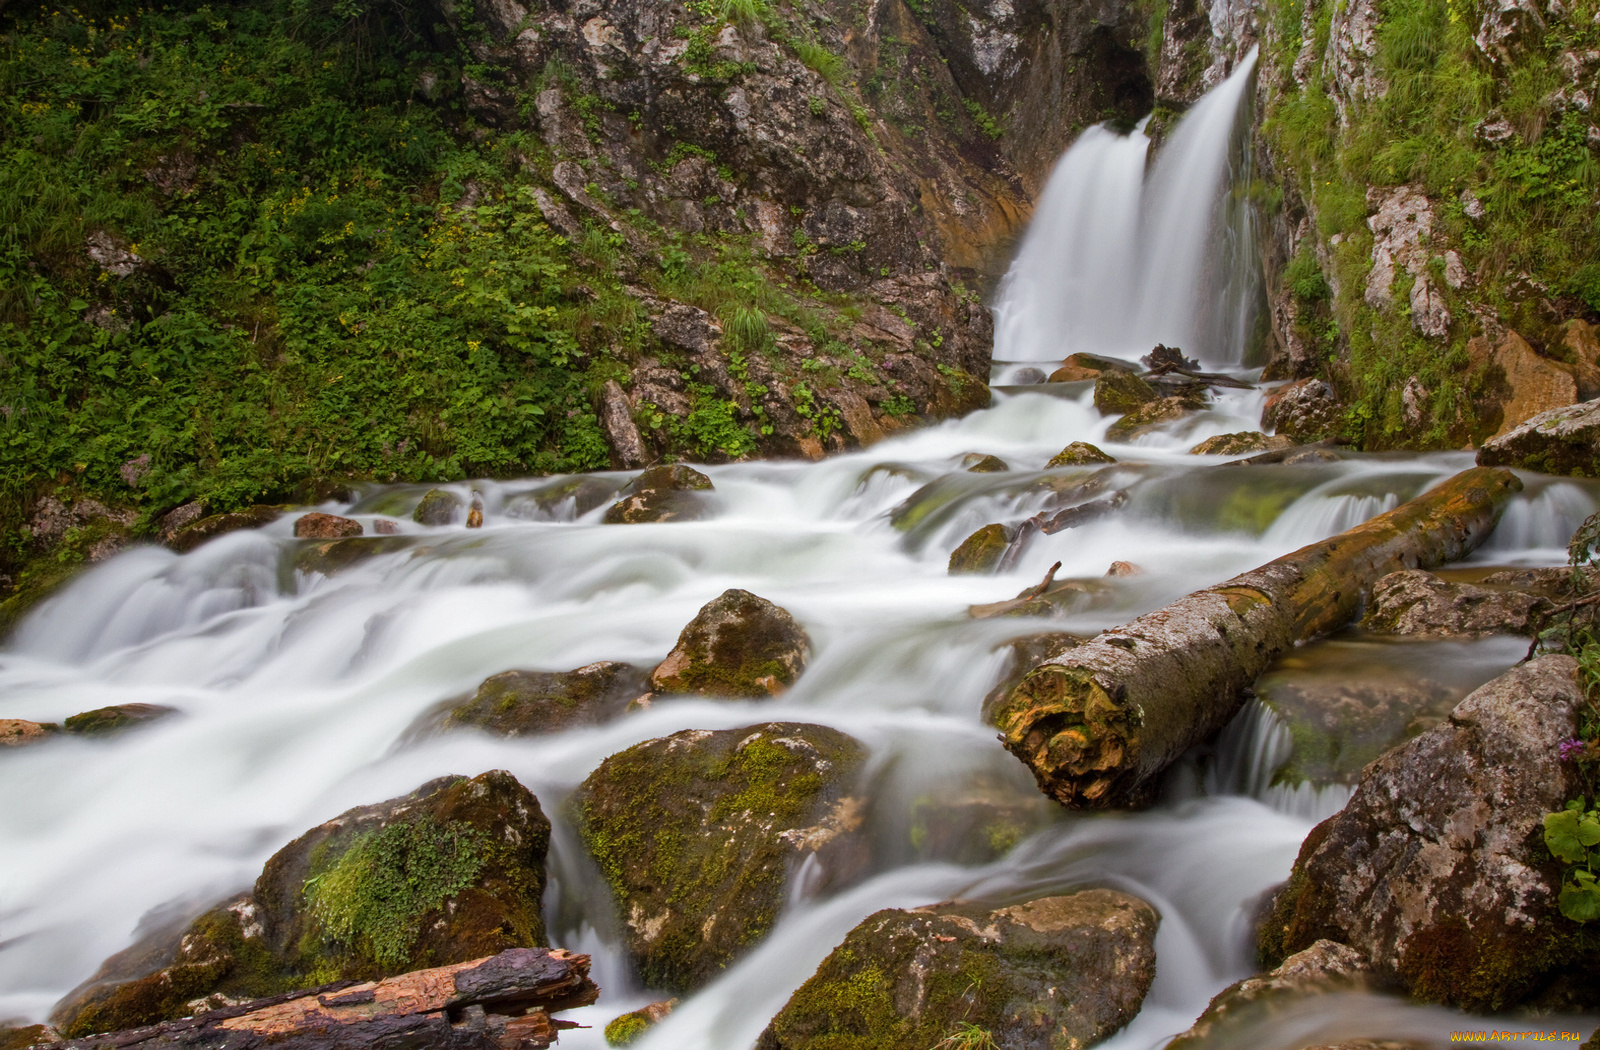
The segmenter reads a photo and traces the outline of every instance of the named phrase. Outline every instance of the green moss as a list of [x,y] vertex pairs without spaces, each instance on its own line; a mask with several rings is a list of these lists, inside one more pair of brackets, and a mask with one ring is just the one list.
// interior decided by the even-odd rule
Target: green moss
[[1002,524],[994,523],[982,527],[967,537],[950,555],[947,572],[951,575],[962,574],[981,574],[993,572],[998,566],[1009,546],[1010,540],[1007,529]]
[[413,945],[421,931],[423,918],[473,883],[485,863],[486,841],[474,828],[444,826],[427,817],[411,822],[398,822],[362,835],[324,868],[313,861],[312,874],[302,887],[312,924],[305,935],[313,941],[301,947],[305,954],[332,949],[335,953],[369,959],[382,968],[393,969],[412,961]]
[[631,1045],[652,1026],[647,1020],[636,1013],[628,1013],[615,1018],[605,1026],[604,1036],[609,1047],[623,1047]]

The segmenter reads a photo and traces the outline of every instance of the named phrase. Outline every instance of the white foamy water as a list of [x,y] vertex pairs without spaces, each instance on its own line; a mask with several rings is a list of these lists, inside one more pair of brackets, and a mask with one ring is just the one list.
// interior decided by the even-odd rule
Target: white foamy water
[[[1087,391],[1059,388],[998,395],[992,408],[818,463],[754,463],[704,467],[717,486],[706,521],[610,527],[567,503],[544,513],[528,500],[552,479],[475,483],[487,510],[482,530],[402,524],[401,546],[329,578],[294,571],[293,513],[263,530],[226,536],[182,557],[152,547],[127,551],[92,569],[29,617],[0,657],[0,716],[53,722],[86,709],[135,701],[174,705],[183,715],[106,741],[62,739],[0,755],[0,1015],[37,1020],[148,921],[206,905],[250,885],[269,856],[298,834],[350,807],[402,795],[437,775],[507,769],[535,793],[555,825],[545,910],[553,944],[593,954],[601,1003],[568,1016],[594,1028],[563,1033],[562,1047],[600,1048],[603,1022],[660,995],[638,986],[621,952],[614,912],[564,817],[566,797],[608,754],[684,728],[718,729],[777,719],[824,723],[857,736],[871,752],[873,808],[890,835],[927,785],[981,778],[1032,793],[1032,778],[978,718],[982,697],[1004,671],[1009,640],[1050,628],[1092,633],[1345,528],[1468,466],[1469,455],[1348,457],[1337,463],[1231,468],[1184,451],[1201,438],[1258,426],[1261,392],[1223,391],[1210,409],[1129,445],[1110,444]],[[917,863],[891,842],[867,880],[836,895],[812,896],[799,878],[774,933],[639,1045],[654,1049],[746,1050],[770,1017],[851,927],[873,911],[966,896],[1006,903],[1095,885],[1144,895],[1162,911],[1157,980],[1138,1018],[1106,1046],[1145,1050],[1188,1026],[1220,988],[1253,970],[1248,923],[1261,894],[1286,876],[1306,831],[1345,800],[1340,792],[1294,792],[1270,786],[1285,753],[1282,727],[1252,704],[1207,753],[1175,774],[1165,803],[1146,813],[1062,816],[992,864]],[[784,697],[764,702],[667,701],[606,726],[510,741],[468,732],[407,745],[406,729],[423,711],[505,669],[567,670],[597,660],[659,662],[698,607],[731,586],[749,589],[792,611],[816,643],[809,669]],[[1117,457],[1100,492],[1127,491],[1123,511],[1034,542],[1004,576],[947,576],[948,554],[973,528],[1054,507],[1043,480],[1088,479],[1096,470],[1043,471],[1048,459],[1073,439],[1096,442]],[[1596,504],[1590,485],[1534,478],[1482,561],[1557,563],[1564,538]],[[1326,1000],[1293,1028],[1347,1037],[1437,1034],[1455,1015],[1369,997]],[[1013,597],[1059,560],[1058,578],[1094,581],[1096,595],[1061,620],[971,620],[967,606]],[[421,489],[394,487],[319,510],[405,517]],[[1009,472],[968,475],[957,466],[973,450],[1000,455]],[[1112,560],[1136,562],[1141,575],[1102,579]],[[1276,1028],[1259,1034],[1261,1048],[1290,1045]]]

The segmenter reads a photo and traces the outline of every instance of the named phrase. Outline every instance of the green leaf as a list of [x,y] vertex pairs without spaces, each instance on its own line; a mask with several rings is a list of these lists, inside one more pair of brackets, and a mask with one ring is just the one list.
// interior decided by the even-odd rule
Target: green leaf
[[1592,815],[1583,819],[1578,825],[1577,834],[1578,841],[1585,847],[1590,847],[1600,843],[1600,823]]
[[1558,906],[1564,916],[1576,922],[1587,922],[1600,918],[1600,885],[1592,881],[1581,883],[1574,882],[1563,885],[1558,897]]
[[1579,836],[1580,814],[1572,810],[1564,810],[1558,813],[1547,814],[1544,820],[1544,838],[1547,847],[1556,858],[1567,864],[1583,863],[1587,856],[1587,851]]

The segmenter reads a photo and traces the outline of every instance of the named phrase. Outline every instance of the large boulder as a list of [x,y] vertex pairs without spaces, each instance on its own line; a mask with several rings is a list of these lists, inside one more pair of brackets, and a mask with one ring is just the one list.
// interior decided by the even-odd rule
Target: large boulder
[[873,914],[856,927],[788,1001],[761,1036],[757,1050],[826,1050],[837,1047],[871,1047],[875,1050],[926,1050],[964,1033],[989,1035],[990,1043],[1013,1050],[1051,1050],[1087,1047],[1118,1030],[1137,1013],[1155,973],[1154,940],[1160,917],[1145,901],[1121,892],[1101,888],[997,909],[978,903],[957,901],[911,910],[886,909]]
[[1474,338],[1468,345],[1469,355],[1478,366],[1497,370],[1505,377],[1500,400],[1501,424],[1494,437],[1503,437],[1540,414],[1578,402],[1578,386],[1573,366],[1541,356],[1516,331],[1507,331],[1493,348],[1484,337]]
[[1277,434],[1286,436],[1299,443],[1320,441],[1334,436],[1343,410],[1331,386],[1321,379],[1303,379],[1286,384],[1268,397],[1263,408],[1262,425]]
[[454,523],[461,515],[465,503],[458,494],[447,489],[429,489],[412,513],[413,520],[419,524],[427,526],[446,526]]
[[1195,1025],[1169,1042],[1165,1050],[1228,1050],[1251,1043],[1251,1035],[1267,1022],[1268,1018],[1296,1000],[1337,991],[1367,990],[1373,983],[1370,966],[1361,954],[1345,945],[1321,939],[1304,950],[1289,957],[1274,970],[1238,981],[1214,997]]
[[1486,441],[1477,453],[1478,464],[1493,466],[1509,466],[1557,475],[1591,477],[1600,476],[1600,399],[1541,412]]
[[1052,383],[1094,380],[1107,373],[1118,373],[1137,374],[1140,370],[1136,365],[1120,359],[1080,352],[1068,356],[1050,375],[1047,380]]
[[402,797],[348,811],[296,839],[270,858],[251,891],[148,943],[141,943],[108,961],[92,980],[57,1005],[51,1019],[70,1037],[139,1026],[232,1002],[345,979],[367,980],[429,967],[483,958],[511,948],[543,945],[546,936],[540,911],[551,826],[533,796],[506,771],[491,771],[475,778],[441,777]]
[[488,677],[470,698],[448,700],[420,718],[411,733],[423,735],[473,727],[499,736],[518,737],[558,732],[579,725],[599,725],[623,714],[629,704],[650,689],[643,669],[621,662],[597,662],[566,672],[511,670]]
[[667,694],[689,693],[728,698],[759,698],[775,695],[793,684],[805,668],[810,649],[810,637],[786,610],[746,590],[730,589],[704,606],[682,631],[672,652],[650,673],[650,686],[655,692]]
[[706,508],[704,501],[697,493],[713,490],[712,481],[705,475],[681,463],[650,468],[642,473],[624,489],[622,497],[607,510],[604,519],[607,524],[646,523],[696,520],[704,515]]
[[1521,590],[1447,581],[1425,570],[1403,570],[1381,578],[1374,586],[1361,627],[1377,633],[1455,637],[1481,637],[1497,633],[1527,634],[1534,630],[1540,615],[1553,606],[1545,596]]
[[1573,658],[1552,654],[1516,667],[1472,693],[1455,708],[1448,720],[1369,764],[1344,811],[1318,825],[1305,839],[1289,880],[1276,897],[1260,929],[1262,957],[1270,966],[1324,938],[1344,943],[1367,956],[1381,981],[1401,985],[1415,997],[1476,1011],[1508,1009],[1522,1003],[1583,1008],[1600,1004],[1600,989],[1583,977],[1600,959],[1593,937],[1559,913],[1556,899],[1563,871],[1542,842],[1543,818],[1585,791],[1572,765],[1559,759],[1560,744],[1574,736],[1586,693]]
[[1104,415],[1120,415],[1134,411],[1144,404],[1157,400],[1161,395],[1147,382],[1132,372],[1108,371],[1103,373],[1096,379],[1094,389],[1094,405]]
[[788,873],[808,856],[817,856],[824,869],[846,848],[849,835],[860,823],[860,800],[846,794],[866,753],[857,740],[825,726],[770,723],[720,731],[688,730],[636,745],[605,760],[577,789],[572,803],[577,830],[617,900],[628,950],[648,986],[684,992],[702,986],[767,934],[783,906]]

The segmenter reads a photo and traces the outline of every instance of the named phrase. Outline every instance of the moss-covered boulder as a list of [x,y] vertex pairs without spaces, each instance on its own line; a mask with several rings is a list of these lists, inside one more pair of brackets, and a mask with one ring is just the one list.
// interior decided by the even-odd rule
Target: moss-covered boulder
[[607,510],[603,520],[608,524],[649,523],[695,520],[703,516],[707,509],[705,501],[697,494],[715,490],[712,482],[706,475],[683,464],[673,464],[650,468],[642,473],[624,489],[622,497]]
[[1279,451],[1292,447],[1295,443],[1286,436],[1278,435],[1270,436],[1258,431],[1246,431],[1213,436],[1197,444],[1188,450],[1191,455],[1238,455]]
[[729,698],[759,698],[774,695],[791,686],[805,668],[811,645],[808,635],[786,610],[746,590],[730,589],[704,606],[682,631],[672,652],[650,673],[650,686],[655,692],[669,694],[692,694]]
[[17,747],[40,743],[53,737],[60,732],[61,727],[53,723],[41,723],[19,719],[0,719],[0,748]]
[[688,730],[639,744],[607,759],[577,789],[572,803],[576,828],[616,898],[628,951],[648,987],[688,992],[706,983],[770,932],[784,901],[787,876],[806,856],[816,856],[825,870],[860,822],[859,801],[848,794],[866,750],[851,737],[825,726],[770,723],[720,731]]
[[989,473],[1009,471],[1010,467],[1005,461],[994,455],[974,452],[964,456],[961,462],[962,469],[972,473]]
[[1094,405],[1104,415],[1122,415],[1133,411],[1143,405],[1159,399],[1161,395],[1150,384],[1132,372],[1108,371],[1096,378],[1094,389]]
[[1563,476],[1600,477],[1600,399],[1541,412],[1510,430],[1484,442],[1477,455],[1477,461],[1482,465],[1515,467]]
[[452,524],[461,517],[464,506],[462,498],[454,492],[436,488],[428,491],[414,510],[412,516],[413,520],[419,524],[427,526],[444,526]]
[[401,550],[417,545],[415,538],[396,535],[381,535],[369,537],[363,536],[308,543],[295,552],[293,565],[303,573],[331,576],[379,555]]
[[632,1045],[648,1031],[671,1013],[679,1001],[675,998],[651,1003],[644,1007],[621,1015],[608,1022],[604,1029],[604,1034],[608,1047],[624,1047]]
[[598,662],[566,672],[510,670],[487,678],[471,698],[448,700],[420,718],[410,734],[421,735],[472,727],[497,735],[516,737],[558,732],[574,726],[602,724],[624,713],[629,703],[650,690],[645,670],[622,662]]
[[1229,1050],[1250,1044],[1263,1025],[1271,1024],[1271,1017],[1305,998],[1335,992],[1368,990],[1374,983],[1369,963],[1360,953],[1343,944],[1321,940],[1285,960],[1274,970],[1238,981],[1215,996],[1203,1014],[1189,1030],[1172,1039],[1165,1050]]
[[95,709],[66,718],[62,725],[66,732],[82,736],[111,736],[177,714],[177,709],[169,706],[144,703],[129,703]]
[[1448,721],[1393,749],[1368,766],[1345,809],[1312,829],[1259,931],[1262,960],[1270,966],[1324,938],[1346,944],[1367,956],[1380,981],[1400,986],[1416,998],[1478,1011],[1509,1009],[1534,1000],[1549,1008],[1585,1009],[1600,1005],[1600,987],[1587,977],[1600,963],[1600,944],[1592,932],[1560,915],[1556,900],[1565,872],[1543,843],[1543,818],[1587,791],[1573,763],[1561,761],[1560,744],[1574,736],[1586,694],[1573,658],[1547,655],[1514,668],[1472,693],[1454,708]]
[[1057,369],[1050,374],[1048,381],[1054,383],[1093,380],[1107,373],[1119,373],[1136,374],[1140,369],[1130,362],[1088,353],[1079,352],[1068,356]]
[[1124,442],[1133,440],[1164,425],[1181,419],[1200,406],[1188,397],[1166,397],[1143,404],[1124,415],[1109,427],[1105,436],[1108,441]]
[[16,1025],[0,1024],[0,1050],[26,1050],[31,1047],[44,1046],[62,1042],[62,1036],[54,1027],[42,1024],[26,1025]]
[[545,939],[541,908],[550,826],[533,795],[505,771],[492,771],[474,778],[442,777],[403,797],[349,811],[299,837],[268,860],[251,893],[225,903],[187,924],[114,956],[90,982],[60,1003],[51,1018],[70,1037],[145,1025],[222,1004],[347,979],[369,979],[494,955],[508,948],[541,946]]
[[1497,633],[1530,634],[1553,603],[1545,596],[1512,587],[1485,586],[1446,580],[1425,570],[1405,570],[1383,577],[1374,586],[1361,627],[1377,633],[1450,637],[1482,637]]
[[1012,538],[1012,531],[1002,524],[993,523],[980,528],[970,535],[951,553],[948,564],[948,575],[992,573],[999,565]]
[[365,532],[360,522],[346,517],[319,512],[310,512],[296,519],[293,528],[295,538],[328,540],[360,536]]
[[1332,387],[1321,379],[1309,378],[1288,383],[1269,396],[1263,407],[1262,426],[1299,443],[1307,443],[1333,438],[1339,429],[1344,409]]
[[1047,468],[1058,468],[1116,463],[1116,459],[1092,444],[1080,441],[1074,441],[1066,446],[1046,464]]
[[259,528],[276,521],[283,514],[282,507],[267,505],[256,505],[241,511],[216,514],[199,519],[175,532],[167,543],[169,548],[180,554],[189,552],[215,537],[236,531]]
[[790,999],[758,1040],[758,1050],[927,1050],[965,1035],[973,1041],[961,1045],[997,1045],[1013,1050],[1052,1050],[1088,1047],[1122,1028],[1138,1011],[1155,973],[1154,939],[1160,917],[1147,903],[1125,893],[1102,889],[1040,899],[998,910],[973,902],[952,902],[919,909],[878,911],[858,925]]

